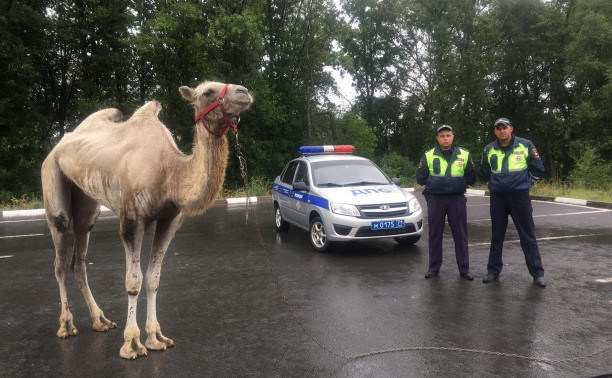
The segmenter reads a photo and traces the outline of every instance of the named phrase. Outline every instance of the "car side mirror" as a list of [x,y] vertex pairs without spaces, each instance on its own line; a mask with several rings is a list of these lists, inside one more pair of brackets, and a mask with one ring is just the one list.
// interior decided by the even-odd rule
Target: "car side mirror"
[[304,182],[295,182],[293,186],[293,190],[300,191],[309,191],[309,185],[308,185]]
[[390,180],[394,183],[392,184],[394,184],[398,186],[400,186],[401,181],[400,178],[395,177]]

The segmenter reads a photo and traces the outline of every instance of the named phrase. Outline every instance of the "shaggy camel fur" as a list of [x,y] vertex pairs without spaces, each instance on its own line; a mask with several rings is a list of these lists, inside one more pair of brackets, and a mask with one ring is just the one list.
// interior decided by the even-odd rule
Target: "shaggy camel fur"
[[[216,197],[224,179],[228,151],[227,138],[220,133],[239,120],[239,113],[250,106],[252,99],[247,89],[241,86],[206,81],[194,89],[185,86],[178,88],[183,97],[194,105],[196,114],[195,137],[192,155],[185,155],[177,147],[169,131],[157,118],[161,105],[153,100],[137,110],[129,120],[119,124],[122,114],[116,109],[105,109],[92,114],[55,146],[42,165],[42,181],[47,221],[56,250],[55,273],[59,285],[61,302],[60,327],[56,335],[61,338],[77,334],[67,296],[65,282],[68,267],[66,250],[68,230],[71,222],[75,238],[73,254],[70,265],[89,308],[94,330],[104,331],[118,326],[107,318],[94,299],[88,285],[85,260],[90,232],[100,212],[100,204],[108,207],[119,216],[120,234],[126,253],[126,274],[125,285],[128,296],[128,314],[120,356],[129,360],[147,354],[147,349],[163,350],[175,343],[163,335],[156,317],[156,297],[164,255],[175,233],[182,223],[183,215],[202,213]],[[147,299],[146,341],[144,347],[140,341],[140,330],[136,321],[137,300],[143,280],[140,264],[141,246],[145,229],[154,221],[156,225],[145,280]],[[222,103],[200,117],[202,111],[217,100],[226,89]]]

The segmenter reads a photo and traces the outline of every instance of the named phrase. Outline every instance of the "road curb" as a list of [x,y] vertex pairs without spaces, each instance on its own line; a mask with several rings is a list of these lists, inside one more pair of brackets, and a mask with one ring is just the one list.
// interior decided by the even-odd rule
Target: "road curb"
[[[560,203],[565,204],[569,204],[587,206],[591,207],[608,209],[612,209],[612,202],[595,201],[563,197],[555,197],[535,195],[529,195],[532,200]],[[466,194],[471,195],[490,196],[490,192],[487,190],[467,189]]]
[[[12,210],[0,211],[0,219],[22,218],[35,217],[41,217],[45,215],[45,209],[28,209],[26,210]],[[226,206],[245,205],[247,202],[247,197],[239,197],[237,198],[217,199],[214,203],[214,205],[228,205]],[[249,198],[249,203],[254,204],[258,202],[258,200],[263,200],[266,198],[271,198],[271,196],[254,196]],[[101,206],[101,214],[108,213],[113,213],[110,209],[104,206]]]
[[[531,199],[534,200],[579,205],[612,210],[612,202],[595,201],[562,197],[552,197],[535,195],[531,195]],[[0,219],[38,217],[46,215],[44,209],[30,209],[28,210],[14,210],[0,211]],[[242,205],[246,205],[247,197],[239,197],[237,198],[217,199],[214,204],[231,206]],[[489,190],[467,189],[465,194],[479,196],[490,196]],[[254,204],[263,201],[271,199],[271,196],[255,196],[249,197],[249,203]],[[414,188],[402,188],[406,191],[419,193],[423,191],[422,187]],[[102,205],[101,213],[108,213],[112,211]]]

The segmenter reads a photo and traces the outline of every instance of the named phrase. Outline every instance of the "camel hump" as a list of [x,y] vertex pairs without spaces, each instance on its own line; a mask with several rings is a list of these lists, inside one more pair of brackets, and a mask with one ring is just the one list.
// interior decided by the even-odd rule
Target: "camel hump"
[[97,117],[103,119],[113,122],[118,122],[122,120],[123,116],[120,110],[115,108],[107,108],[94,113]]
[[157,101],[156,100],[152,100],[147,103],[141,107],[134,113],[133,117],[147,117],[152,115],[153,116],[157,118],[158,115],[162,108],[161,104]]
[[108,109],[103,109],[96,112],[87,117],[77,128],[77,130],[87,130],[92,128],[105,127],[109,124],[115,123],[121,121],[122,117],[122,113],[116,108],[106,108]]

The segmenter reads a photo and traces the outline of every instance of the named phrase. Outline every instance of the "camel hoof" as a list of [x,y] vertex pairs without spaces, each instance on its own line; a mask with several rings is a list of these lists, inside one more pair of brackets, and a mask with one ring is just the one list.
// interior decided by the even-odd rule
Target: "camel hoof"
[[156,339],[147,339],[145,343],[146,348],[150,350],[161,350],[165,351],[167,349],[167,345],[165,343],[161,342]]
[[120,356],[121,358],[135,360],[137,356],[137,353],[134,351],[124,346],[124,347],[121,348],[120,352]]
[[70,330],[66,329],[67,328],[63,326],[58,329],[57,334],[56,332],[57,337],[65,339],[69,336],[75,336],[79,333],[78,332],[77,328],[74,326],[70,326]]
[[138,340],[133,339],[125,342],[120,351],[120,356],[125,359],[135,359],[139,356],[147,356],[147,350]]
[[93,326],[92,328],[96,331],[103,332],[105,332],[113,328],[117,328],[117,324],[106,319],[101,319],[103,320],[98,320],[94,321]]

